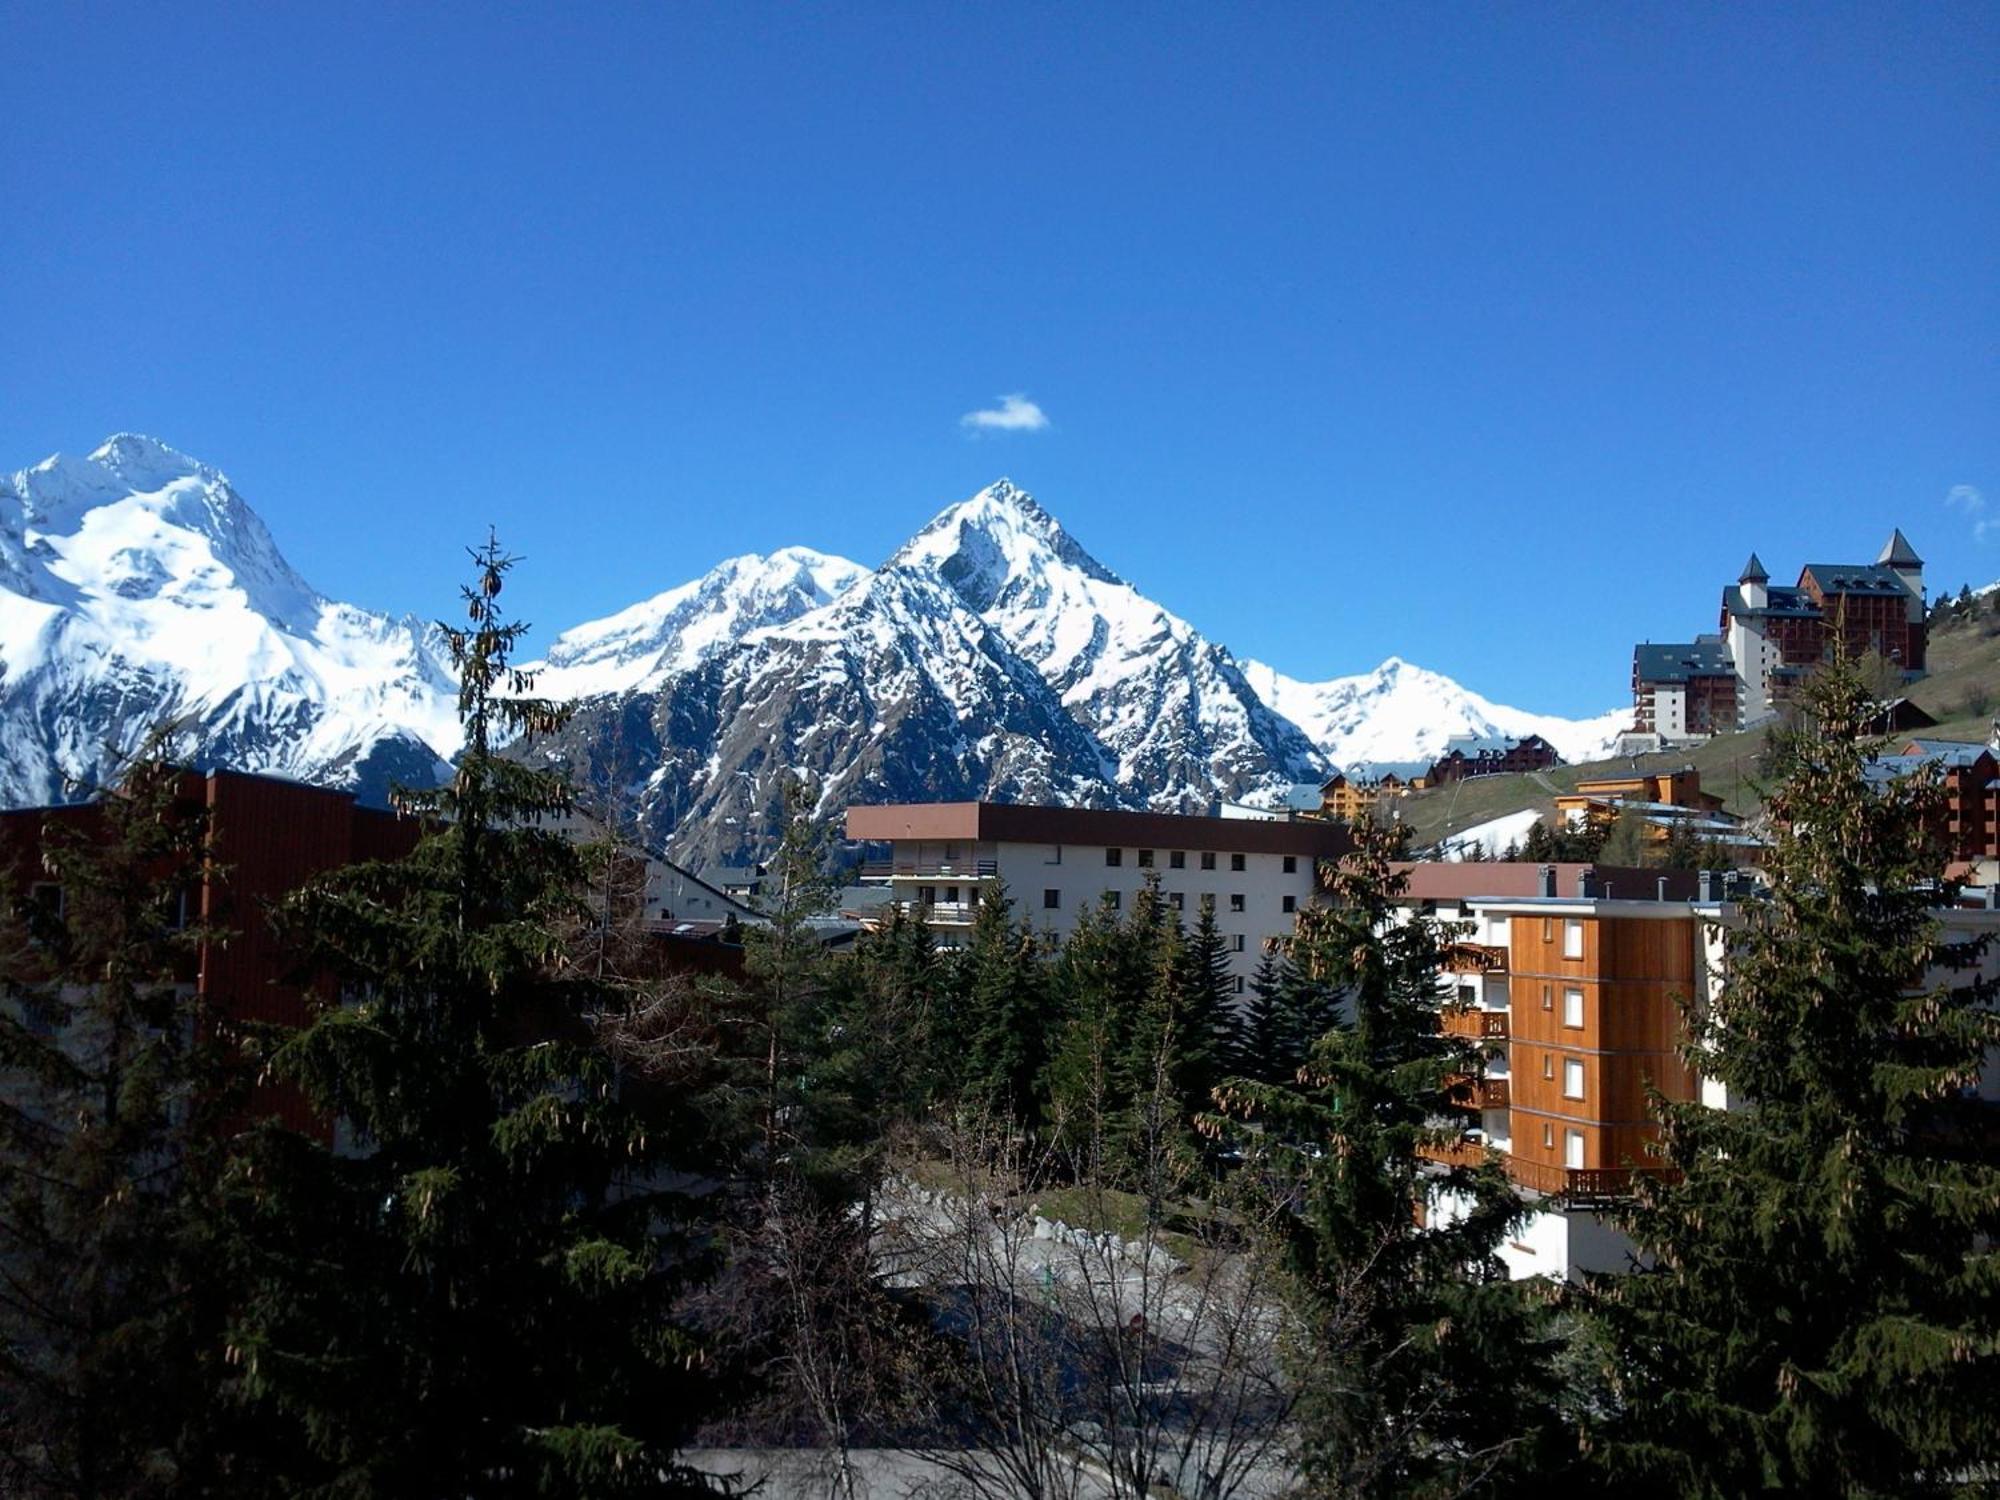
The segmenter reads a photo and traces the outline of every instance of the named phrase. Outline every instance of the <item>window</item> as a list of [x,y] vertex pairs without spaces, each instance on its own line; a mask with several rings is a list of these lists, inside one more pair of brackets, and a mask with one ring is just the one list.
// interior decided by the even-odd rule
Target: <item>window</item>
[[1046,864],[1057,865],[1062,864],[1062,845],[1053,845],[1051,855],[1045,862]]
[[1584,992],[1577,988],[1566,988],[1564,994],[1564,1003],[1563,1024],[1568,1027],[1581,1028],[1584,1024]]
[[1105,852],[1105,862],[1107,867],[1117,867],[1122,866],[1122,848],[1107,848]]
[[1200,856],[1200,869],[1207,871],[1212,871],[1216,869],[1216,856],[1214,852],[1203,852]]
[[951,905],[960,905],[960,888],[956,886],[950,886],[945,889],[945,903]]
[[1232,854],[1230,858],[1231,862],[1230,867],[1233,872],[1243,872],[1246,868],[1246,856],[1242,854]]
[[1049,888],[1044,890],[1043,897],[1043,907],[1047,910],[1055,910],[1060,909],[1061,902],[1060,897],[1060,890],[1056,888]]
[[1470,1009],[1477,1006],[1477,990],[1475,986],[1467,984],[1461,984],[1457,990],[1457,1005],[1461,1008]]
[[1240,893],[1234,893],[1229,896],[1230,911],[1234,913],[1241,913],[1245,911],[1245,896]]
[[1584,1166],[1584,1154],[1585,1140],[1583,1131],[1573,1129],[1565,1130],[1565,1168],[1581,1170]]
[[1565,919],[1564,928],[1563,954],[1565,958],[1582,958],[1584,953],[1583,940],[1583,923],[1577,919]]
[[1554,941],[1554,918],[1544,917],[1542,923],[1542,943],[1548,943]]
[[1579,1059],[1565,1058],[1563,1068],[1563,1093],[1566,1098],[1581,1100],[1584,1096],[1584,1063]]
[[1103,896],[1103,904],[1106,909],[1115,911],[1121,909],[1121,893],[1114,890],[1105,892]]
[[1169,868],[1178,870],[1185,868],[1186,856],[1184,851],[1171,851],[1169,855]]
[[1297,857],[1293,855],[1284,855],[1282,863],[1283,873],[1290,874],[1297,873]]
[[1232,987],[1235,994],[1243,994],[1245,991],[1245,981],[1243,977],[1239,976],[1233,976],[1233,982]]
[[1542,1126],[1542,1143],[1544,1148],[1552,1150],[1555,1146],[1553,1124],[1545,1122]]
[[1542,1076],[1544,1080],[1553,1081],[1555,1076],[1554,1067],[1554,1059],[1552,1055],[1544,1054],[1542,1061]]
[[1296,913],[1296,896],[1288,894],[1282,897],[1282,912],[1287,913]]
[[1230,952],[1245,952],[1245,934],[1231,934],[1230,943]]
[[1552,986],[1544,983],[1541,990],[1541,1007],[1546,1011],[1553,1011],[1553,995]]
[[1184,894],[1177,891],[1166,894],[1168,902],[1172,910],[1179,911],[1184,909]]
[[1154,864],[1155,851],[1148,849],[1142,849],[1137,852],[1137,863],[1140,868],[1152,868]]
[[937,901],[937,892],[935,887],[929,886],[922,886],[919,891],[919,898],[922,905],[929,906],[935,906]]

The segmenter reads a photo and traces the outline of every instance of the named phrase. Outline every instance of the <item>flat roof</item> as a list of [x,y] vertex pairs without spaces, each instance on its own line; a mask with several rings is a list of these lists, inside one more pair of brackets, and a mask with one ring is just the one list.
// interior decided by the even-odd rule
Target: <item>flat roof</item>
[[1337,858],[1351,849],[1351,839],[1344,827],[1326,822],[1241,819],[1037,805],[961,802],[850,806],[846,816],[847,837],[856,840],[905,840],[1094,845],[1115,847],[1209,850],[1223,852],[1301,854],[1317,858]]
[[[1529,861],[1403,862],[1394,867],[1409,876],[1405,900],[1539,899],[1541,864]],[[1690,901],[1699,890],[1696,872],[1617,866],[1580,862],[1558,862],[1554,864],[1558,900],[1576,903],[1579,874],[1594,873],[1598,888],[1657,903],[1658,880],[1665,876],[1668,901]]]

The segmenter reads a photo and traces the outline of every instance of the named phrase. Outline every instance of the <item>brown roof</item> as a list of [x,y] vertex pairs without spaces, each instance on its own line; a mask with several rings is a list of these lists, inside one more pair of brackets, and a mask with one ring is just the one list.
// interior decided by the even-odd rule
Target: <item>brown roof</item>
[[858,840],[916,840],[1090,845],[1261,853],[1302,854],[1318,858],[1337,858],[1352,846],[1345,828],[1325,822],[1240,819],[1030,805],[963,802],[852,806],[847,811],[847,837]]

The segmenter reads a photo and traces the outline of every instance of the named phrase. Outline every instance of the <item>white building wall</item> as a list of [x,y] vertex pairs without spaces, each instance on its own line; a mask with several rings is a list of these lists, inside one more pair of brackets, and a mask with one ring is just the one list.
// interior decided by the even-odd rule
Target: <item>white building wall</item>
[[[1039,932],[1066,938],[1084,911],[1095,907],[1107,892],[1117,894],[1120,911],[1128,911],[1149,876],[1157,876],[1164,899],[1179,897],[1183,924],[1191,929],[1198,920],[1202,895],[1215,897],[1216,923],[1230,949],[1231,972],[1244,989],[1255,972],[1266,939],[1291,935],[1295,911],[1309,905],[1316,883],[1312,856],[1212,851],[1215,869],[1202,868],[1204,851],[1121,847],[1119,865],[1110,865],[1104,845],[1035,845],[1004,843],[996,845],[998,874],[1017,917],[1025,917]],[[1151,854],[1151,865],[1140,864],[1141,853]]]

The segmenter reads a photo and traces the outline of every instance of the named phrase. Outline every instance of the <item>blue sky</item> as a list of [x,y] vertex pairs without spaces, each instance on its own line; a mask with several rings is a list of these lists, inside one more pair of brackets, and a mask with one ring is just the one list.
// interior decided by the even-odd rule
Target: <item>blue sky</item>
[[[1648,6],[117,6],[0,4],[11,97],[0,131],[0,468],[143,430],[225,468],[319,588],[376,608],[445,610],[466,543],[491,522],[527,558],[516,596],[544,628],[604,614],[741,552],[800,542],[874,563],[940,507],[1004,473],[1034,492],[1107,564],[1232,648],[1308,678],[1362,670],[1395,652],[1523,707],[1584,713],[1625,700],[1632,642],[1712,628],[1717,591],[1753,546],[1779,575],[1807,560],[1865,558],[1900,524],[1948,587],[2000,577],[2000,6]],[[1041,430],[971,430],[960,417],[1018,392],[1047,414]]]

